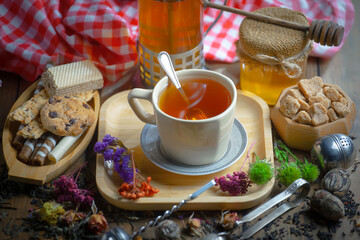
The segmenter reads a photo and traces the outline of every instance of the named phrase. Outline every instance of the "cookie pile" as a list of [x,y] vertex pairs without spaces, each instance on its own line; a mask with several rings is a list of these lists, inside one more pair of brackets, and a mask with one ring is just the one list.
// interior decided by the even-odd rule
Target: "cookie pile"
[[48,155],[62,137],[67,136],[76,136],[82,133],[86,128],[91,126],[96,121],[95,112],[87,102],[93,98],[95,91],[90,91],[67,95],[50,97],[40,80],[32,98],[25,102],[18,108],[11,112],[8,117],[12,121],[17,121],[21,123],[13,142],[13,146],[19,151],[18,159],[27,164],[39,166],[43,165]]
[[316,76],[310,79],[303,79],[299,81],[296,87],[288,90],[280,100],[280,112],[285,116],[299,123],[315,126],[318,126],[326,123],[335,121],[348,115],[350,111],[346,97],[335,87],[324,84],[322,78]]

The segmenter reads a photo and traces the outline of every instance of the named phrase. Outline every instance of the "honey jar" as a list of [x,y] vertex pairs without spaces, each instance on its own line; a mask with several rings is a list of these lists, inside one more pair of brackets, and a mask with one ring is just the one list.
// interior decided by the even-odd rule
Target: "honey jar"
[[[264,99],[268,105],[275,105],[278,98],[282,90],[297,83],[300,79],[304,77],[308,56],[312,49],[312,41],[307,39],[306,32],[254,20],[246,17],[241,24],[239,31],[239,40],[237,43],[237,50],[240,61],[240,75],[239,88],[252,92]],[[272,7],[259,9],[255,11],[257,13],[309,26],[309,22],[303,13],[284,8]]]

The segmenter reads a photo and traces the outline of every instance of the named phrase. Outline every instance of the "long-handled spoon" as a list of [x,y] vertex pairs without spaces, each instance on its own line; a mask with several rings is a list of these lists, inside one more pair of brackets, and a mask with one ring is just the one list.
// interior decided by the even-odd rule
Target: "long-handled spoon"
[[204,0],[204,8],[209,7],[237,14],[242,15],[255,20],[263,22],[277,25],[294,29],[302,31],[307,32],[307,38],[313,40],[317,43],[322,45],[333,46],[339,46],[343,38],[344,34],[344,27],[336,23],[329,20],[318,20],[316,19],[312,21],[310,26],[301,25],[297,23],[276,18],[260,14],[254,12],[250,12],[243,10],[209,2],[208,0]]
[[[171,81],[172,81],[176,88],[178,90],[188,106],[190,106],[190,102],[189,99],[182,88],[180,83],[177,77],[171,61],[171,59],[169,55],[166,51],[163,51],[159,53],[157,58],[158,58],[159,63]],[[194,120],[205,119],[207,118],[204,112],[197,108],[190,108],[185,115],[186,120]]]

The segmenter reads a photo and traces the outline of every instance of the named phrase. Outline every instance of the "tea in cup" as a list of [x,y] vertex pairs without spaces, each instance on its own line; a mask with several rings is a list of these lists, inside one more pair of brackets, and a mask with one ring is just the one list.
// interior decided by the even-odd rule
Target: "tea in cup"
[[[178,78],[187,97],[190,102],[186,102],[179,92],[167,77],[162,78],[155,86],[154,89],[143,89],[137,88],[133,89],[129,92],[128,99],[130,106],[139,119],[146,123],[156,125],[159,133],[162,148],[167,158],[181,164],[192,165],[200,165],[213,163],[220,159],[226,151],[229,143],[230,134],[234,123],[237,95],[237,90],[232,80],[221,74],[213,71],[198,69],[187,69],[176,72]],[[154,110],[153,114],[146,111],[139,101],[139,99],[144,99],[151,102]]]

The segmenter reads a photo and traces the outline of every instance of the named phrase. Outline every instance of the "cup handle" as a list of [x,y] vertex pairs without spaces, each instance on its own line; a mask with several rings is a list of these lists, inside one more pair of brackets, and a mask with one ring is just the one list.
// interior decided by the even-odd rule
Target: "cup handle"
[[152,114],[146,111],[140,102],[139,99],[143,99],[148,101],[152,103],[152,94],[153,90],[151,89],[146,89],[134,88],[129,92],[128,96],[128,100],[129,104],[133,111],[140,120],[144,122],[149,124],[156,125],[155,117],[154,114]]

